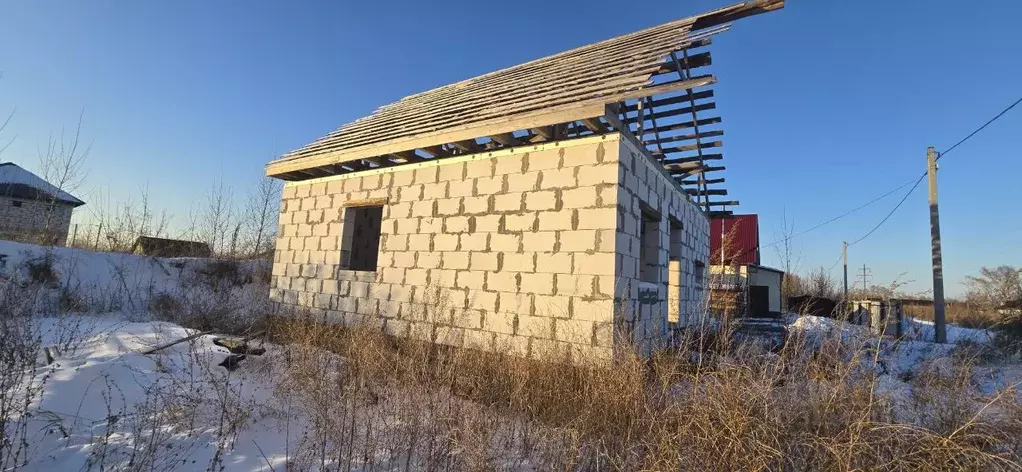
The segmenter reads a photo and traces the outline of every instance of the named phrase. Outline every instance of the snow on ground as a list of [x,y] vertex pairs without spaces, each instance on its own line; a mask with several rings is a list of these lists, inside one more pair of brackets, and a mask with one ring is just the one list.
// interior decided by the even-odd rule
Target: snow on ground
[[[947,341],[951,344],[958,344],[964,341],[969,341],[979,343],[988,343],[992,341],[994,336],[990,330],[965,328],[952,324],[948,324],[946,329]],[[907,322],[906,332],[908,337],[912,339],[933,342],[934,340],[934,322],[925,320],[910,318]]]
[[[64,247],[46,248],[28,244],[0,241],[0,278],[25,278],[30,265],[51,264],[56,279],[46,285],[51,289],[40,298],[36,311],[51,315],[68,310],[67,306],[60,306],[61,300],[73,299],[77,302],[71,311],[98,313],[122,313],[136,321],[149,320],[153,301],[172,297],[196,312],[217,304],[228,306],[231,310],[227,315],[237,318],[248,318],[261,315],[267,308],[269,262],[260,260],[242,261],[233,265],[233,272],[226,275],[206,275],[218,269],[214,260],[196,258],[157,258],[131,254],[99,252]],[[223,286],[213,287],[214,282]]]
[[[41,312],[33,319],[41,336],[41,347],[56,347],[55,361],[47,365],[42,355],[29,383],[42,393],[31,402],[31,415],[15,419],[27,421],[28,469],[52,471],[104,469],[191,470],[283,470],[310,433],[310,416],[293,410],[279,395],[286,357],[283,347],[259,343],[268,350],[262,356],[248,356],[234,372],[220,366],[230,353],[213,343],[215,335],[203,335],[152,354],[143,354],[147,349],[197,333],[176,324],[156,320],[149,310],[153,297],[165,293],[193,297],[195,278],[210,262],[199,259],[162,259],[61,248],[48,250],[28,245],[0,241],[0,281],[24,277],[25,262],[51,256],[60,287],[70,287],[92,301],[89,313]],[[856,346],[876,346],[877,364],[870,366],[881,374],[878,390],[909,406],[913,378],[926,368],[951,369],[950,359],[957,349],[990,343],[990,332],[949,326],[949,344],[932,344],[932,324],[912,319],[905,340],[877,339],[866,328],[827,318],[803,316],[789,320],[789,329],[819,340],[833,335]],[[971,373],[979,390],[989,396],[1022,380],[1022,363],[1015,361],[978,364]],[[254,282],[227,289],[241,292],[240,305],[253,307],[264,301],[268,287]],[[399,393],[378,401],[409,401]],[[400,420],[386,419],[393,428],[402,428]]]
[[[231,373],[219,365],[229,354],[226,349],[213,344],[214,336],[202,336],[146,356],[144,350],[194,334],[189,330],[165,322],[127,322],[118,317],[42,318],[47,343],[53,343],[62,326],[84,321],[87,330],[75,353],[59,357],[53,364],[40,370],[35,379],[44,389],[30,428],[31,462],[26,470],[80,470],[124,467],[128,463],[152,465],[156,469],[203,470],[219,462],[231,470],[266,470],[283,464],[288,438],[295,444],[300,430],[296,425],[290,439],[273,419],[279,413],[268,408],[275,384],[268,360],[279,353],[272,345],[265,356],[249,356],[238,370]],[[217,432],[225,403],[228,410],[248,417],[231,442],[218,449]]]
[[1001,390],[1022,386],[1022,363],[1016,356],[992,361],[979,358],[973,353],[962,351],[973,346],[986,346],[993,342],[994,335],[990,330],[965,328],[948,323],[947,330],[948,343],[940,344],[934,342],[934,328],[932,322],[912,318],[907,321],[906,335],[903,339],[881,338],[872,335],[867,327],[825,317],[803,315],[789,318],[789,331],[798,332],[817,342],[823,339],[840,337],[843,341],[866,347],[877,347],[876,368],[880,374],[879,391],[887,393],[896,401],[906,402],[912,390],[911,380],[927,369],[936,369],[946,375],[951,374],[954,367],[953,356],[959,353],[964,357],[972,357],[971,382],[978,392],[984,395],[994,395]]
[[[215,336],[204,336],[145,356],[142,351],[196,332],[159,319],[151,310],[154,299],[174,299],[181,312],[201,314],[209,308],[227,309],[229,316],[240,318],[263,316],[267,305],[268,285],[258,272],[268,265],[261,261],[243,261],[223,275],[209,275],[218,263],[205,259],[148,257],[129,254],[95,252],[71,248],[48,248],[0,240],[0,287],[7,314],[23,301],[28,307],[31,333],[26,337],[39,348],[38,365],[26,373],[31,380],[17,392],[33,392],[30,416],[4,418],[7,427],[13,431],[17,423],[27,421],[25,442],[31,460],[25,470],[76,470],[134,468],[164,470],[203,470],[222,463],[230,470],[255,470],[280,465],[288,438],[274,421],[255,421],[261,413],[278,418],[279,412],[263,409],[275,385],[266,360],[278,354],[274,347],[262,357],[250,356],[244,360],[245,368],[230,372],[220,365],[229,353],[212,342]],[[223,424],[222,411],[238,412],[251,427],[241,428],[228,445],[216,439]],[[31,265],[52,266],[53,279],[40,284],[32,284]],[[70,314],[64,300],[71,297],[79,300]],[[55,362],[46,365],[43,347],[48,349]],[[7,455],[0,466],[12,465]]]

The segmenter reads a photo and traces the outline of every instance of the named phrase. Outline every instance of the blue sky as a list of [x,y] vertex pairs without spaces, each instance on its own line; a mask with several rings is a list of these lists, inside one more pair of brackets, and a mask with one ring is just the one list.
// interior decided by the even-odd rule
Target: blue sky
[[[221,177],[240,192],[254,183],[268,160],[405,95],[727,4],[727,0],[670,1],[650,0],[622,9],[620,2],[557,2],[526,0],[512,3],[484,2],[5,2],[0,9],[0,115],[17,108],[5,135],[16,139],[2,157],[34,167],[50,133],[73,126],[84,107],[83,135],[93,143],[84,200],[102,193],[117,201],[147,186],[151,197],[181,221],[212,180]],[[783,212],[802,230],[860,205],[923,172],[927,145],[943,150],[1022,95],[1022,27],[1022,2],[986,0],[974,1],[791,1],[783,11],[738,21],[732,31],[718,36],[712,48],[718,108],[724,119],[727,186],[743,212],[759,213],[764,244],[778,239]],[[942,160],[941,205],[948,293],[961,293],[960,280],[985,265],[1022,264],[1022,219],[1018,218],[1022,150],[1011,138],[1022,136],[1022,106]],[[888,284],[903,273],[910,290],[929,288],[929,235],[925,182],[883,228],[850,250],[850,265],[871,267],[875,283]],[[834,264],[842,241],[859,239],[897,203],[900,193],[796,240],[803,270]],[[764,263],[779,264],[773,248],[764,248]]]

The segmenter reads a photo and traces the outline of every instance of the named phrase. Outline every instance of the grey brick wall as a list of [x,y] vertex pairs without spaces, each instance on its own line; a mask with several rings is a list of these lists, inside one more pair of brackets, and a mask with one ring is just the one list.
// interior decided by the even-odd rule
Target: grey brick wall
[[[686,247],[705,242],[703,259],[708,252],[708,223],[683,194],[668,187],[665,176],[644,171],[651,164],[628,143],[615,134],[492,152],[285,184],[270,297],[286,307],[306,309],[328,321],[348,324],[371,323],[392,334],[465,347],[508,350],[516,354],[539,356],[558,351],[605,361],[613,355],[615,329],[636,333],[638,341],[648,341],[657,331],[652,328],[635,329],[638,319],[649,325],[666,314],[667,275],[655,291],[659,301],[647,304],[645,316],[624,315],[622,307],[645,313],[630,301],[636,299],[640,284],[633,282],[637,259],[632,254],[633,218],[639,201],[664,210],[687,227]],[[378,268],[373,272],[344,270],[340,268],[345,206],[383,204]],[[663,270],[666,275],[668,252],[665,248]]]
[[[58,243],[63,243],[67,237],[73,208],[68,205],[58,203],[54,205],[52,213],[47,221],[50,203],[33,200],[14,199],[0,196],[0,237],[12,239],[21,239],[32,238],[39,235],[44,231],[53,237]],[[20,202],[20,206],[15,206],[14,202]]]

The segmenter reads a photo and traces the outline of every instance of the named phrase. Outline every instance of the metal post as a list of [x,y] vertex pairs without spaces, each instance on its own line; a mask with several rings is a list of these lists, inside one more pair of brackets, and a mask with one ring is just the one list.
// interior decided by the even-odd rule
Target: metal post
[[847,303],[848,301],[848,241],[842,241],[841,246],[841,260],[844,264],[844,302]]
[[930,215],[931,239],[931,248],[933,275],[934,318],[935,338],[936,343],[946,343],[946,325],[941,242],[939,221],[936,153],[934,147],[928,147],[927,152],[927,170],[929,191],[928,196]]

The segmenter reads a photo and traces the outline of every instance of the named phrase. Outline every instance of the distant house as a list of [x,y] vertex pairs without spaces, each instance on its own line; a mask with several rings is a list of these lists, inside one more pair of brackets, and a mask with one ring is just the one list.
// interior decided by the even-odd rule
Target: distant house
[[193,257],[208,258],[213,256],[213,251],[207,243],[192,241],[173,239],[142,236],[137,239],[133,245],[131,252],[135,254],[144,255],[155,257]]
[[86,203],[36,175],[13,163],[0,163],[0,239],[4,239],[47,244],[63,244],[67,238],[73,209]]
[[711,311],[739,316],[759,318],[766,317],[775,318],[781,315],[781,291],[784,275],[783,271],[760,265],[760,250],[757,214],[745,215],[719,215],[711,218],[710,225],[711,249],[709,279],[710,286],[709,305]]
[[788,297],[787,302],[788,312],[795,313],[801,315],[807,315],[825,317],[834,317],[838,311],[839,301],[830,298],[818,297],[811,295],[800,295],[796,296]]

